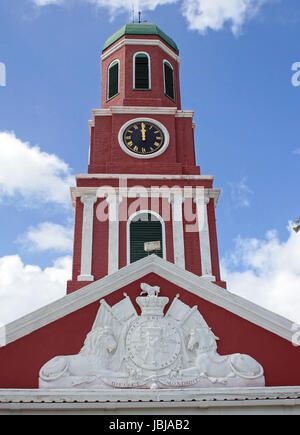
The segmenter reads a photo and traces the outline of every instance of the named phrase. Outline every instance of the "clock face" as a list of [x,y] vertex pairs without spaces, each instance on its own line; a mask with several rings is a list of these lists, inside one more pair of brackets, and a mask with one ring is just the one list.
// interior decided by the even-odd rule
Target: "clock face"
[[131,152],[143,156],[154,154],[161,150],[165,142],[165,136],[161,128],[156,124],[150,121],[146,120],[138,120],[128,125],[123,134],[123,142],[127,149]]

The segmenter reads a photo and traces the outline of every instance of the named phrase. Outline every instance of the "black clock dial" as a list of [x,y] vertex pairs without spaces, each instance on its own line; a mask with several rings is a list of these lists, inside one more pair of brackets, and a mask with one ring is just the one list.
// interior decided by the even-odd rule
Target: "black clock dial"
[[165,140],[164,135],[162,131],[158,126],[151,122],[147,121],[139,121],[129,125],[126,129],[123,135],[123,141],[126,147],[133,153],[142,155],[153,154],[160,150],[163,145]]

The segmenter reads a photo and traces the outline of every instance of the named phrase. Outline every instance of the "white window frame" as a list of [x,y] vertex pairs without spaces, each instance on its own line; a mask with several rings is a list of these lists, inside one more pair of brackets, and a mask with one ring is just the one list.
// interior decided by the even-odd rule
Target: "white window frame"
[[[175,85],[175,77],[174,68],[173,66],[168,60],[164,59],[163,62],[163,76],[164,88],[164,92],[165,96],[167,96],[172,101],[176,102]],[[171,67],[171,68],[173,72],[173,85],[174,99],[167,94],[166,91],[166,83],[165,70],[164,65],[167,64]]]
[[162,227],[162,249],[163,259],[166,259],[166,238],[165,227],[165,223],[163,219],[157,212],[150,210],[139,210],[131,215],[127,221],[127,227],[126,231],[127,235],[127,265],[131,264],[130,261],[130,225],[133,219],[139,215],[142,214],[151,214],[157,218],[160,222]]
[[[140,91],[147,90],[151,90],[151,60],[150,55],[146,52],[138,52],[134,54],[133,59],[133,90],[138,90],[136,91],[142,90]],[[148,75],[149,87],[144,89],[137,89],[135,86],[135,65],[136,67],[135,60],[136,56],[140,55],[141,54],[146,55],[148,58]]]
[[[120,60],[118,59],[116,59],[112,61],[108,67],[107,72],[107,92],[106,99],[107,101],[113,98],[119,94],[120,88]],[[109,75],[110,69],[115,63],[118,63],[118,92],[114,95],[111,97],[109,97],[109,83],[110,73]]]

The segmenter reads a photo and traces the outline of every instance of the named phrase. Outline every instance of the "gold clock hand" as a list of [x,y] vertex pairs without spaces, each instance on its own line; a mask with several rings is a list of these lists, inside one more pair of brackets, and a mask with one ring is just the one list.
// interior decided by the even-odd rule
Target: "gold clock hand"
[[145,125],[142,121],[141,127],[142,126],[141,130],[142,136],[142,140],[145,141],[146,139],[146,132]]

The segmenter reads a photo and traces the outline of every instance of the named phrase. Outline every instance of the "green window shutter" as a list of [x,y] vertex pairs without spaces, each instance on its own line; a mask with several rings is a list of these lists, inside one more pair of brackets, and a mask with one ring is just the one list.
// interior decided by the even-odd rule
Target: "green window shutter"
[[174,83],[174,72],[170,65],[166,62],[164,63],[164,67],[165,87],[165,94],[173,100],[175,100]]
[[147,55],[143,54],[138,54],[135,58],[135,79],[134,88],[137,89],[149,89],[149,60]]
[[151,221],[151,214],[147,221],[144,220],[132,221],[130,225],[130,264],[148,255],[148,253],[144,251],[144,242],[161,241],[161,250],[155,252],[158,256],[163,257],[162,246],[162,224],[158,221]]
[[108,90],[108,99],[112,98],[114,96],[119,92],[118,88],[119,78],[119,64],[117,61],[110,66],[108,76],[109,89]]

